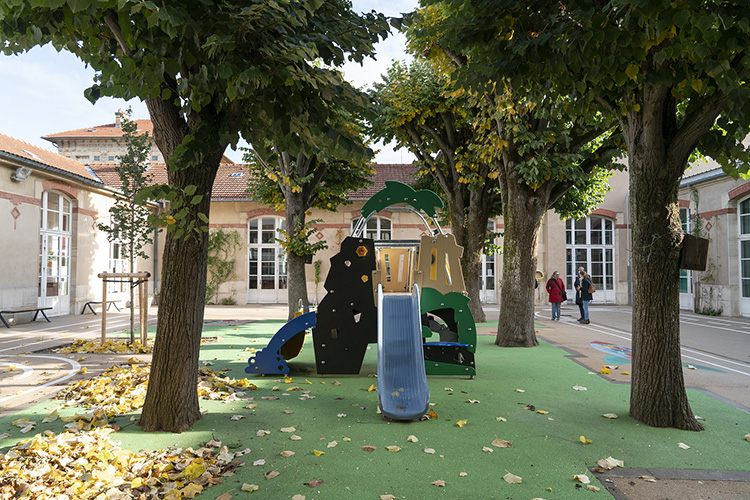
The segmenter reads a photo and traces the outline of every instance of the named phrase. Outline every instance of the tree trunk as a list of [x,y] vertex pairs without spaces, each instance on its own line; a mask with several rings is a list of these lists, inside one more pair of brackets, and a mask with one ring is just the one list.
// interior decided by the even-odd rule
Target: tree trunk
[[[208,232],[189,231],[177,239],[171,230],[166,236],[162,263],[162,285],[157,329],[147,392],[139,424],[146,431],[182,432],[189,429],[201,416],[197,391],[200,342],[202,333],[207,274]],[[212,186],[226,145],[204,142],[199,161],[189,167],[169,171],[169,184],[179,191],[189,186],[198,186],[194,195],[203,195],[202,201],[194,205],[187,198],[185,206],[189,212],[184,222],[197,221],[197,228],[204,225],[196,215],[202,213],[209,217]],[[172,161],[172,156],[189,131],[177,108],[170,103],[151,98],[147,103],[154,126],[154,139],[164,156]]]
[[[307,291],[307,287],[305,263],[305,255],[299,255],[289,250],[286,255],[287,259],[288,293],[288,320],[293,319],[295,313],[299,307],[300,301],[304,307],[309,306],[309,301]],[[304,230],[306,216],[301,194],[289,192],[286,196],[286,227],[287,233],[291,241],[295,240],[300,232]]]
[[533,192],[524,184],[519,183],[510,167],[511,174],[501,180],[503,202],[504,232],[503,273],[501,284],[501,300],[497,334],[495,344],[504,347],[530,347],[538,345],[534,324],[534,284],[537,256],[538,234],[547,205],[540,193]]
[[680,349],[679,299],[679,270],[680,246],[683,238],[677,196],[680,179],[684,170],[684,161],[667,157],[668,138],[663,117],[674,113],[674,109],[662,110],[663,102],[648,99],[656,97],[646,93],[642,105],[643,113],[635,117],[629,116],[630,122],[626,128],[626,138],[629,150],[630,198],[633,249],[632,254],[633,306],[632,329],[632,380],[629,416],[645,424],[656,427],[672,427],[695,431],[703,429],[692,413],[685,390]]

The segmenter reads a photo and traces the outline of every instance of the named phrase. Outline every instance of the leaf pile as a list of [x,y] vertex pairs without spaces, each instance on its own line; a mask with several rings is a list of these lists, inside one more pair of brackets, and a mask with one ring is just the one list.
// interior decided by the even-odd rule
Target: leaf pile
[[[79,405],[99,410],[109,418],[136,410],[142,407],[144,403],[150,371],[150,364],[131,359],[128,364],[114,366],[99,376],[92,379],[79,381],[67,386],[56,395],[56,399],[65,400],[65,406],[74,406]],[[222,377],[216,372],[207,368],[200,368],[197,388],[199,397],[212,400],[235,401],[245,393],[236,389],[257,390],[256,386],[247,379],[233,379]]]
[[0,457],[0,500],[22,497],[30,499],[55,498],[87,499],[104,498],[111,500],[163,498],[168,499],[191,498],[213,485],[223,481],[222,477],[230,476],[243,463],[234,460],[235,454],[230,452],[217,441],[206,443],[199,449],[144,451],[136,453],[120,448],[108,438],[113,428],[102,428],[87,432],[65,432],[58,435],[48,431],[45,435],[38,434],[32,439],[23,442]]
[[103,344],[97,341],[77,340],[72,344],[56,349],[55,352],[62,353],[88,353],[111,354],[135,353],[139,354],[152,352],[152,348],[148,345],[144,346],[138,341],[131,344],[126,342],[122,342],[113,340],[108,340]]

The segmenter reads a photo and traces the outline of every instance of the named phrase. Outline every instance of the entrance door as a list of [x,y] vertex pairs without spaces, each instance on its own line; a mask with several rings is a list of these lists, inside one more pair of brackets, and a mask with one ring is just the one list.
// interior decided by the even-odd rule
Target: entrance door
[[[680,299],[680,308],[683,309],[694,310],[694,297],[693,293],[692,272],[684,269],[680,269],[680,279],[679,283]],[[691,221],[689,208],[680,208],[680,215],[682,228],[685,233],[690,233],[691,229]]]
[[44,192],[42,200],[40,243],[40,262],[38,282],[38,306],[43,307],[52,307],[51,315],[65,315],[70,313],[70,266],[72,203],[65,196],[52,192]]
[[566,222],[566,259],[567,289],[573,289],[573,284],[578,267],[582,266],[591,277],[597,291],[593,298],[593,303],[615,303],[614,274],[614,222],[609,219],[597,216],[591,216],[584,219],[573,220],[569,218]]
[[279,235],[277,230],[285,228],[285,220],[277,217],[265,217],[249,221],[248,262],[248,296],[247,303],[268,304],[287,303],[287,283],[286,256],[276,239]]
[[[496,284],[497,280],[496,269],[496,261],[497,253],[492,255],[482,254],[482,260],[481,273],[479,290],[481,303],[486,304],[497,304]],[[494,236],[496,230],[495,221],[488,221],[487,228],[488,234]],[[497,239],[493,237],[491,242],[497,245]]]
[[739,269],[740,273],[739,277],[740,289],[740,314],[743,316],[750,316],[750,197],[738,203],[738,219],[739,225],[738,229],[739,247]]

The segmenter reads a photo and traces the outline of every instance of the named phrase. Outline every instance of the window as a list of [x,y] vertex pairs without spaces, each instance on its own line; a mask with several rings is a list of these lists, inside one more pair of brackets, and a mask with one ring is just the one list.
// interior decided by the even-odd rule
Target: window
[[249,221],[248,226],[248,286],[250,290],[283,290],[287,288],[287,270],[286,257],[280,245],[275,239],[279,236],[278,231],[285,228],[285,219],[276,217],[264,217]]
[[[374,216],[369,219],[363,232],[363,237],[378,240],[390,240],[392,232],[391,227],[391,221],[386,218]],[[357,225],[360,219],[361,218],[352,219],[352,232]]]
[[101,161],[101,156],[97,155],[94,156],[94,161],[97,162]]
[[750,298],[750,197],[739,203],[739,217],[740,261],[740,270],[741,292],[743,298]]
[[113,161],[115,160],[115,156],[111,155],[109,156],[108,157],[108,161]]
[[[680,293],[691,293],[691,278],[690,271],[684,269],[680,269],[680,276],[679,287]],[[690,212],[689,208],[680,208],[680,218],[683,232],[689,233],[691,229]]]
[[157,155],[153,155],[151,158],[152,161],[158,161],[159,157]]
[[[582,266],[591,277],[598,291],[614,291],[614,220],[594,215],[583,219],[574,220],[570,219],[566,220],[566,273],[567,281],[566,285],[569,289],[573,289],[573,283],[578,267]],[[614,295],[608,297],[606,293],[601,293],[596,296],[596,301],[614,301]]]

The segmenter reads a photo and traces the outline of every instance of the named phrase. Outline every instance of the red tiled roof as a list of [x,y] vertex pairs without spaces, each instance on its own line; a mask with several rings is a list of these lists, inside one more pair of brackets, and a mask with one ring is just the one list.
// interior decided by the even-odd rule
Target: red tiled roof
[[89,181],[96,181],[96,179],[87,169],[84,165],[76,161],[58,154],[30,144],[0,133],[0,150],[25,160],[30,161],[68,173],[85,179]]
[[[247,201],[251,200],[248,190],[249,171],[244,164],[222,163],[219,167],[212,191],[212,201]],[[367,200],[385,187],[385,180],[393,180],[411,184],[415,181],[414,176],[417,170],[412,164],[373,164],[376,173],[373,179],[374,184],[370,187],[351,194],[348,199],[355,201]],[[115,170],[116,164],[91,164],[90,167],[99,178],[106,184],[115,188],[120,187],[120,180]],[[159,184],[167,184],[167,172],[165,163],[152,163],[149,171],[153,176],[153,182]]]
[[[85,138],[118,138],[123,136],[123,130],[121,126],[117,126],[115,123],[101,125],[46,135],[41,138],[54,142],[60,139]],[[139,132],[143,133],[148,132],[149,136],[153,137],[153,125],[151,120],[132,120],[137,123]]]
[[397,181],[412,185],[416,180],[417,168],[412,164],[372,164],[373,168],[377,171],[373,178],[374,184],[371,186],[350,194],[349,199],[355,201],[368,200],[379,191],[385,188],[385,181]]

